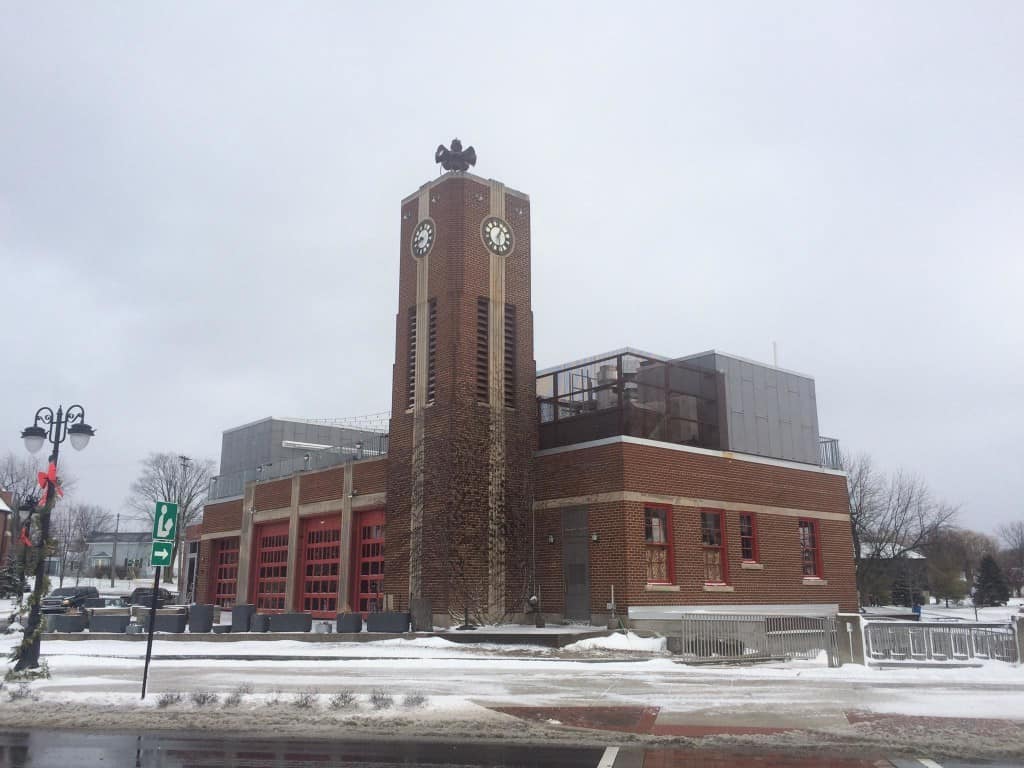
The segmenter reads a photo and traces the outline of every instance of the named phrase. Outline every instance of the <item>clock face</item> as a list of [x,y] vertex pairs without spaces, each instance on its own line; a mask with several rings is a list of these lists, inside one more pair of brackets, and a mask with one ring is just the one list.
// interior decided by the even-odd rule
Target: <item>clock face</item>
[[490,251],[497,255],[507,255],[513,247],[513,238],[512,231],[508,223],[499,217],[488,217],[483,223],[482,234],[484,242]]
[[423,257],[429,252],[433,244],[435,237],[435,227],[432,219],[425,219],[417,225],[414,231],[411,242],[411,247],[413,255],[417,257]]

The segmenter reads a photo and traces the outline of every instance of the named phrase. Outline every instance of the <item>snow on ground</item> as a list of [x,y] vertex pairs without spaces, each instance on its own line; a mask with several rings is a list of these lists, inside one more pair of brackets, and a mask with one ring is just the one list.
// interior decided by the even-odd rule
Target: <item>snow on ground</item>
[[[331,735],[343,726],[349,734],[479,738],[565,739],[571,737],[554,725],[527,724],[493,710],[504,706],[652,706],[676,722],[761,724],[810,729],[817,736],[855,741],[882,737],[865,725],[850,726],[845,714],[853,711],[956,718],[1019,718],[1022,727],[1005,729],[985,742],[987,754],[1024,753],[1024,667],[995,662],[967,669],[870,669],[853,664],[832,670],[819,660],[744,666],[689,666],[676,663],[657,644],[634,635],[614,635],[599,641],[580,640],[572,650],[535,649],[532,655],[521,646],[467,645],[430,637],[351,643],[310,643],[293,640],[218,642],[155,640],[147,700],[139,702],[145,642],[103,640],[43,641],[43,651],[53,677],[30,684],[39,702],[10,701],[0,692],[0,724],[11,727],[34,723],[41,727],[126,728],[181,728]],[[910,746],[950,740],[950,725],[944,733],[906,732],[901,738]],[[225,707],[223,699],[245,681],[254,688],[237,707]],[[190,693],[207,690],[220,695],[218,704],[200,708],[189,701]],[[334,711],[330,697],[344,690],[356,696],[355,706]],[[162,693],[181,692],[185,700],[164,709],[155,706]],[[370,701],[375,690],[392,695],[393,706],[377,710]],[[315,692],[315,707],[306,709],[296,706],[296,695],[305,691]],[[408,707],[401,704],[412,693],[427,697],[424,706]],[[0,635],[0,653],[7,651],[19,635]],[[622,739],[622,734],[597,734],[587,739]]]
[[666,651],[666,639],[661,637],[653,638],[647,638],[641,637],[631,632],[625,633],[617,633],[603,637],[587,638],[565,646],[563,650],[573,652],[579,652],[597,650],[618,650],[653,653]]
[[[922,621],[978,621],[988,623],[1008,623],[1012,616],[1024,616],[1024,598],[1011,598],[1006,606],[978,607],[977,612],[977,620],[975,609],[970,600],[963,601],[960,605],[951,605],[947,608],[944,602],[922,606]],[[909,613],[910,609],[904,606],[891,606],[873,606],[865,609],[866,619],[879,614]]]

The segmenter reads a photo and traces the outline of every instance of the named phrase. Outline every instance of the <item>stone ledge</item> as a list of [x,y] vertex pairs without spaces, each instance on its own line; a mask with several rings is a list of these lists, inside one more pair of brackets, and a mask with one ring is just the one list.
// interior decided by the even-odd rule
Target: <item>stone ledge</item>
[[716,592],[729,593],[734,592],[734,587],[726,584],[703,584],[703,591],[708,592]]
[[823,586],[828,585],[828,580],[817,577],[804,577],[802,580],[803,585],[808,585]]
[[679,585],[649,583],[645,585],[645,591],[650,592],[679,592],[680,588]]
[[746,570],[764,570],[764,566],[762,563],[754,562],[741,562],[741,569]]

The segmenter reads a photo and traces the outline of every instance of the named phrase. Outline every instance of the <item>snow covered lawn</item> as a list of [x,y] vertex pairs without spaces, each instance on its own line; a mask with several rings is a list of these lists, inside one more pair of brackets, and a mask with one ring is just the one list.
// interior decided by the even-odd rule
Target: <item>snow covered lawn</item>
[[[53,678],[31,683],[30,690],[41,701],[11,701],[0,692],[0,724],[8,726],[107,728],[185,728],[329,735],[344,725],[347,732],[474,738],[568,739],[565,728],[525,723],[493,710],[497,707],[657,707],[665,722],[755,724],[797,729],[808,736],[867,743],[876,736],[873,724],[848,722],[849,712],[959,718],[892,738],[917,746],[950,744],[951,728],[971,735],[973,754],[1024,754],[1024,667],[997,662],[969,669],[873,669],[852,665],[830,670],[821,660],[723,667],[683,666],[663,651],[662,640],[621,634],[582,640],[560,650],[514,645],[465,645],[434,637],[353,643],[308,643],[294,640],[221,642],[155,640],[147,700],[139,702],[145,643],[102,640],[46,640],[42,648]],[[984,740],[968,724],[981,718],[1019,721],[1012,728],[1000,727]],[[199,708],[189,698],[199,690],[217,694],[219,702]],[[356,697],[353,706],[333,710],[330,698],[344,691]],[[225,706],[225,699],[244,682],[253,688],[234,706]],[[376,691],[392,696],[392,706],[377,710],[370,701]],[[160,709],[156,702],[166,693],[182,693],[182,701]],[[19,635],[0,635],[0,654],[8,651]],[[407,696],[425,696],[423,706],[402,706]],[[297,695],[309,692],[311,707],[297,706]]]

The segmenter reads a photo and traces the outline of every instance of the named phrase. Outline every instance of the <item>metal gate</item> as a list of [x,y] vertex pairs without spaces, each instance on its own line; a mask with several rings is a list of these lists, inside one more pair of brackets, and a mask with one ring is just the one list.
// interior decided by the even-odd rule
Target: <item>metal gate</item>
[[283,612],[286,608],[286,588],[288,564],[288,544],[289,522],[260,525],[256,530],[256,564],[253,577],[253,601],[257,610],[262,613]]
[[1015,628],[1009,624],[978,623],[869,621],[864,624],[865,659],[868,664],[902,662],[956,665],[981,659],[1016,663],[1018,659]]
[[768,659],[816,658],[824,651],[827,655],[829,666],[839,666],[835,616],[825,616],[774,614],[728,614],[695,613],[683,615],[681,623],[681,655],[690,660],[717,661],[754,661]]
[[565,590],[565,619],[590,621],[589,540],[588,509],[584,508],[562,510],[562,553]]

